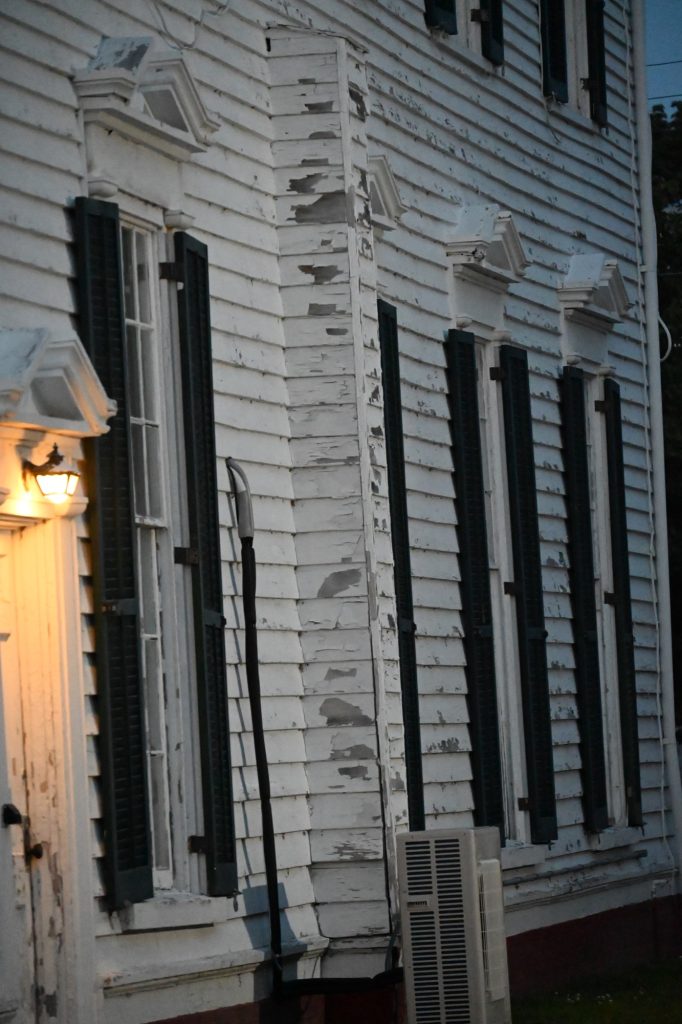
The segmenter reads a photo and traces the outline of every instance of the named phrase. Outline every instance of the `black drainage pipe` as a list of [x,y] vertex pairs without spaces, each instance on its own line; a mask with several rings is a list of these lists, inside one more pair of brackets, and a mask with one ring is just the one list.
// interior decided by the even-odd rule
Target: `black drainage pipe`
[[277,865],[269,773],[263,724],[257,637],[256,608],[256,564],[254,546],[254,525],[252,504],[247,476],[237,461],[229,457],[226,463],[235,502],[238,533],[241,541],[242,577],[245,642],[245,663],[262,818],[263,848],[270,929],[270,944],[273,968],[273,995],[279,997],[320,994],[328,995],[370,992],[394,985],[402,980],[403,972],[400,967],[382,972],[374,977],[338,978],[325,977],[284,981],[282,974],[282,947]]

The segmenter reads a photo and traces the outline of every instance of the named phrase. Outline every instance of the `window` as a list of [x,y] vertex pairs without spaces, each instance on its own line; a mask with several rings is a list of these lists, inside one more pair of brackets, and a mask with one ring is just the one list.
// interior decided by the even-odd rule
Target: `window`
[[556,837],[554,779],[534,459],[527,360],[524,349],[477,344],[474,335],[456,329],[448,333],[446,351],[461,582],[463,626],[472,751],[472,786],[475,804],[475,824],[497,824],[502,835],[519,843],[544,844]]
[[[596,833],[611,825],[642,825],[633,640],[619,387],[613,380],[588,375],[582,368],[565,366],[561,381],[562,415],[576,681],[581,755],[585,830]],[[606,482],[605,488],[596,481]]]
[[[232,894],[236,887],[227,712],[212,389],[207,251],[201,243],[180,232],[174,236],[174,261],[160,263],[156,232],[138,223],[121,221],[115,204],[82,198],[75,201],[80,334],[106,391],[119,405],[109,433],[90,444],[88,463],[96,618],[96,660],[99,698],[107,899],[110,910],[148,898],[159,888],[193,889],[187,857],[201,856],[204,877],[199,887],[214,895]],[[177,338],[170,330],[162,295],[161,266],[166,277],[177,283]],[[172,796],[181,784],[185,793],[198,792],[197,806],[189,817],[174,812]],[[178,749],[188,751],[185,765],[173,753]],[[190,785],[195,773],[201,785]]]
[[163,636],[162,623],[176,620],[174,609],[168,607],[172,600],[173,550],[170,538],[169,503],[167,492],[170,470],[168,463],[169,446],[162,417],[162,397],[167,393],[161,382],[159,339],[159,301],[157,276],[154,271],[159,259],[153,259],[154,238],[150,232],[131,225],[121,224],[124,294],[126,385],[131,436],[131,452],[139,610],[141,666],[145,715],[146,761],[155,888],[171,888],[173,878],[166,716],[168,691],[173,692],[174,658],[168,648],[169,638]]
[[559,103],[571,105],[602,128],[607,122],[607,107],[603,0],[541,0],[540,15],[544,94]]
[[470,723],[474,821],[477,826],[497,825],[504,845],[505,821],[499,731],[499,720],[488,542],[489,518],[485,492],[484,459],[481,437],[484,427],[479,417],[478,376],[475,336],[467,332],[452,329],[448,334],[445,347],[458,541],[467,686],[467,701]]
[[503,16],[503,0],[425,0],[425,20],[428,27],[450,35],[458,35],[471,50],[480,53],[494,65],[501,65],[504,61]]

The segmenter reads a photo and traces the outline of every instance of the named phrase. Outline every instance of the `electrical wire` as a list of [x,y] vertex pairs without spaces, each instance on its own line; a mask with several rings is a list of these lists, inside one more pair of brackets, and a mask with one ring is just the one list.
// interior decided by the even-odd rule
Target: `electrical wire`
[[[637,252],[637,301],[640,348],[643,374],[645,451],[647,480],[653,481],[653,468],[651,454],[651,410],[647,363],[644,288],[643,284],[645,268],[641,259],[643,240],[643,233],[638,192],[637,143],[635,127],[635,105],[633,79],[633,58],[629,6],[627,0],[623,0],[622,8],[626,47],[628,121],[630,132],[630,179],[636,236],[635,241]],[[656,636],[655,656],[656,660],[656,719],[658,738],[661,754],[661,768],[659,794],[662,845],[671,863],[671,877],[674,883],[676,871],[675,856],[667,836],[666,803],[666,773],[665,740],[663,729],[661,634],[657,580],[656,551],[655,545],[656,525],[653,503],[653,493],[651,485],[648,490],[649,548],[649,562],[652,591],[651,598]]]
[[233,0],[222,0],[222,2],[211,0],[216,6],[215,11],[204,7],[198,19],[194,19],[194,29],[192,41],[187,43],[182,42],[175,37],[168,27],[166,20],[161,8],[162,0],[148,0],[149,5],[160,27],[160,33],[169,46],[180,51],[186,51],[194,49],[197,45],[198,35],[207,17],[218,17],[227,12]]
[[667,340],[667,349],[664,355],[660,357],[660,362],[665,362],[670,355],[673,347],[672,335],[667,325],[659,314],[658,321],[666,336]]

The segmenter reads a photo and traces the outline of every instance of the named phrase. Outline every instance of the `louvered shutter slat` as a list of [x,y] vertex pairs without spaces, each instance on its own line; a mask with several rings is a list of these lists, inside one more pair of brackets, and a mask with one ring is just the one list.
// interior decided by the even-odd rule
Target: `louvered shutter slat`
[[641,826],[643,822],[642,811],[633,627],[631,602],[629,556],[620,392],[618,383],[608,378],[604,383],[604,405],[606,421],[606,435],[613,577],[614,607],[621,735],[628,816],[630,826]]
[[184,435],[186,459],[190,545],[197,553],[197,559],[191,566],[201,758],[207,881],[211,895],[231,895],[237,889],[237,877],[232,794],[223,609],[221,553],[220,547],[213,391],[208,254],[205,245],[184,233],[175,234],[175,258],[181,269],[182,287],[178,289],[178,302],[183,394]]
[[425,21],[428,27],[433,28],[437,28],[448,34],[457,34],[456,0],[425,0]]
[[504,64],[503,0],[479,0],[481,28],[481,54],[493,64],[497,66]]
[[582,369],[566,367],[560,382],[563,447],[565,474],[570,566],[569,573],[573,619],[575,672],[579,721],[582,784],[585,826],[588,831],[596,832],[608,827],[606,776],[598,644],[595,581],[585,410],[585,387]]
[[540,0],[540,17],[543,71],[543,91],[545,96],[550,96],[563,103],[568,103],[568,74],[564,0]]
[[503,791],[500,756],[490,580],[476,366],[475,339],[473,334],[451,329],[446,340],[446,359],[457,525],[467,686],[467,704],[469,708],[475,825],[496,825],[504,841]]
[[99,738],[101,755],[107,900],[110,910],[151,897],[153,892],[146,772],[145,733],[137,594],[135,536],[132,488],[130,430],[129,426],[119,218],[117,205],[79,197],[75,204],[75,221],[79,333],[106,393],[118,403],[107,434],[87,442],[89,520],[93,552],[93,582],[95,594],[96,656],[100,723]]
[[545,843],[557,837],[552,743],[539,534],[528,366],[526,351],[512,346],[501,346],[500,353],[509,502],[515,584],[516,607],[531,835],[533,843]]
[[605,56],[604,17],[604,0],[586,0],[586,16],[588,63],[588,77],[587,86],[590,98],[590,111],[591,117],[599,126],[604,127],[607,123],[606,61]]
[[384,404],[387,469],[398,626],[398,639],[405,748],[409,821],[411,830],[420,832],[424,827],[424,807],[419,704],[407,497],[405,473],[397,319],[395,308],[380,299],[378,305],[379,327]]

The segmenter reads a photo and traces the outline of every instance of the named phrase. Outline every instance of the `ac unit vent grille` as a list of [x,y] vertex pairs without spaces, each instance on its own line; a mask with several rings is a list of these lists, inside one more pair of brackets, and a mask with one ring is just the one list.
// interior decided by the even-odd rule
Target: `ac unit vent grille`
[[469,1008],[470,1004],[462,877],[461,850],[459,840],[453,839],[434,841],[435,852],[440,932],[440,955],[442,970],[441,974],[446,1024],[470,1024]]
[[499,833],[496,827],[399,834],[398,839],[398,863],[408,1024],[511,1024],[508,990],[502,883],[499,859]]
[[406,872],[408,884],[408,893],[410,897],[416,896],[429,895],[433,892],[433,873],[431,861],[431,844],[427,842],[416,842],[406,848]]

